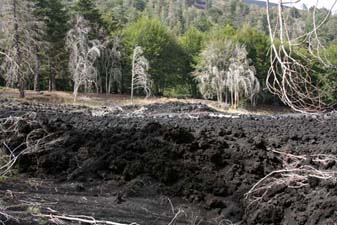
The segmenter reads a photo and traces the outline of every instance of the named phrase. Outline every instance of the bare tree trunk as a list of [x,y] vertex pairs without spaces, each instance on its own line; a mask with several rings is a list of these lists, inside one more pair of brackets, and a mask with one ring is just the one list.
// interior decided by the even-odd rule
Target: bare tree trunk
[[48,81],[48,91],[51,92],[52,90],[52,79],[51,75],[52,77],[51,73],[52,75],[52,70],[50,57],[48,57],[49,74],[48,77],[49,78]]
[[36,62],[35,66],[34,83],[34,91],[39,92],[40,90],[40,62],[39,49],[37,45],[36,47]]
[[48,91],[51,92],[52,90],[52,71],[50,70],[49,74],[49,78]]
[[55,75],[53,71],[51,71],[49,75],[49,92],[55,91],[56,90],[55,79]]
[[[13,0],[12,2],[13,6],[14,27],[15,37],[15,43],[14,43],[16,50],[16,62],[20,67],[21,65],[21,54],[20,41],[19,28],[19,24],[17,14],[17,0]],[[19,68],[18,75],[18,83],[20,95],[21,99],[25,97],[24,87],[25,89],[25,83],[23,75],[22,76],[21,72]]]
[[105,93],[108,94],[108,76],[106,73],[105,78]]
[[110,73],[108,84],[108,94],[111,94],[112,82],[113,78],[112,80],[112,74]]
[[51,79],[52,77],[52,91],[56,91],[56,80],[55,75],[56,77],[55,72],[55,70],[52,74]]
[[74,85],[74,93],[73,91],[74,98],[74,102],[78,101],[77,100],[78,92],[78,90],[80,86],[80,84],[76,83]]
[[135,71],[134,72],[135,65],[136,53],[135,50],[133,54],[132,67],[132,73],[131,88],[131,104],[133,104],[134,90],[134,85]]
[[103,81],[102,76],[99,76],[98,83],[98,88],[97,92],[101,94],[103,93]]
[[49,60],[49,69],[50,67],[49,76],[49,91],[51,92],[56,90],[55,77],[55,71],[53,67],[53,62],[52,64],[50,57]]

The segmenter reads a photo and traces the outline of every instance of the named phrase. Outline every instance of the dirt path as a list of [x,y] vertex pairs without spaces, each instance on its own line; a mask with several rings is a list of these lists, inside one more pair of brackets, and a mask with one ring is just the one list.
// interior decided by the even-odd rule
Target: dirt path
[[[135,222],[139,224],[160,225],[166,225],[170,223],[175,215],[172,211],[170,202],[174,203],[175,210],[184,209],[186,215],[180,217],[177,221],[180,224],[190,224],[193,218],[193,211],[198,212],[198,208],[192,209],[187,202],[184,203],[178,199],[165,197],[156,193],[150,193],[149,188],[144,188],[141,193],[134,197],[130,196],[127,197],[123,195],[123,188],[114,182],[97,182],[93,183],[67,182],[56,182],[52,180],[45,180],[23,177],[19,179],[8,180],[0,186],[0,194],[5,197],[1,198],[10,206],[7,210],[7,213],[15,217],[21,218],[21,222],[15,223],[13,219],[12,224],[38,224],[46,223],[48,218],[43,218],[38,214],[51,215],[49,214],[70,215],[81,215],[92,216],[101,220],[108,220],[128,224]],[[197,216],[201,216],[201,210]],[[74,222],[73,224],[79,224]]]

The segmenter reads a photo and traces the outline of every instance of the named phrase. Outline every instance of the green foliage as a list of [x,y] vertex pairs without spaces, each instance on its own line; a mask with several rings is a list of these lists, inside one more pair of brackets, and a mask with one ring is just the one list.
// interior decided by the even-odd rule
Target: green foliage
[[144,11],[144,10],[146,6],[146,4],[145,0],[135,0],[133,4],[133,5],[136,9],[140,11]]
[[[36,4],[34,12],[35,15],[39,21],[43,22],[44,25],[40,28],[39,42],[43,43],[39,49],[37,54],[39,55],[40,63],[40,72],[42,76],[41,82],[41,86],[44,90],[48,85],[47,79],[54,79],[55,77],[64,79],[68,77],[67,74],[67,52],[65,46],[65,37],[67,32],[69,28],[68,23],[70,19],[69,14],[62,0],[35,0]],[[68,87],[63,85],[59,87],[63,90]]]
[[[218,49],[220,54],[226,54],[225,43],[229,41],[234,45],[239,44],[244,46],[248,53],[249,66],[254,66],[263,91],[260,97],[264,103],[268,99],[275,103],[275,98],[266,91],[265,81],[270,65],[269,50],[270,45],[268,36],[265,8],[245,4],[243,1],[199,0],[184,1],[178,0],[104,0],[100,1],[88,0],[33,0],[35,4],[34,15],[40,23],[35,29],[39,31],[36,39],[40,44],[37,53],[41,62],[39,70],[42,78],[39,85],[44,89],[48,86],[48,82],[53,76],[57,78],[55,82],[61,90],[72,90],[72,84],[68,71],[68,63],[69,59],[65,44],[65,36],[72,22],[72,16],[77,13],[89,21],[91,28],[89,39],[97,39],[107,44],[112,38],[121,36],[122,46],[118,46],[118,52],[122,53],[122,66],[124,87],[130,87],[131,69],[131,56],[134,48],[139,45],[144,49],[144,53],[150,64],[150,73],[154,81],[154,95],[163,94],[174,96],[181,96],[185,95],[198,96],[195,80],[192,74],[196,67],[203,64],[200,55],[210,43]],[[310,56],[304,45],[292,50],[294,57],[313,69],[312,78],[325,92],[329,93],[329,102],[337,102],[336,91],[336,67],[327,68],[320,66],[316,59]],[[313,10],[304,11],[293,8],[285,8],[285,18],[289,25],[288,29],[292,38],[312,29],[312,22]],[[337,65],[337,15],[332,15],[326,25],[322,26],[322,30],[319,34],[324,45],[329,46],[325,53],[332,64]],[[328,11],[320,8],[317,12],[317,23],[321,21]],[[100,58],[96,65],[104,64],[108,60],[112,63],[114,59],[107,57]],[[276,22],[276,8],[271,8],[272,22]],[[104,71],[97,68],[101,72],[100,77],[104,77]],[[224,64],[231,59],[225,57]],[[5,85],[4,81],[0,79],[0,85]]]
[[200,30],[204,32],[209,31],[211,29],[212,25],[212,24],[206,16],[205,14],[200,14],[196,19],[193,25]]
[[150,73],[154,82],[154,94],[163,94],[166,87],[173,87],[180,78],[181,68],[181,57],[184,53],[182,49],[178,44],[175,38],[171,35],[166,27],[162,25],[160,21],[155,19],[150,19],[146,17],[143,17],[136,22],[125,29],[123,35],[124,54],[127,58],[125,63],[130,64],[131,57],[133,49],[137,46],[141,46],[143,48],[145,57],[149,60],[150,66]]
[[329,47],[326,51],[326,55],[328,60],[329,60],[331,64],[337,66],[337,43],[336,43],[334,44],[333,44],[330,46]]
[[90,28],[92,29],[90,33],[89,34],[89,38],[92,39],[97,39],[99,34],[98,34],[100,27],[104,26],[103,25],[103,22],[101,18],[101,15],[98,9],[96,8],[95,1],[91,0],[77,0],[74,5],[73,10],[75,13],[81,15],[85,20],[89,21]]
[[[257,30],[246,25],[237,31],[236,37],[237,41],[245,45],[248,52],[248,58],[252,60],[252,64],[253,64],[256,70],[256,76],[259,80],[260,84],[265,88],[266,78],[267,74],[270,67],[270,59],[269,54],[270,44],[269,37],[265,35]],[[264,91],[260,93],[261,100],[262,102],[271,98],[271,97],[268,91]]]
[[[334,44],[328,47],[326,51],[326,57],[328,61],[333,65],[328,68],[320,68],[315,74],[319,82],[319,84],[326,96],[326,100],[330,103],[335,105],[337,102],[337,44]],[[315,65],[319,65],[318,63]]]
[[206,39],[208,40],[206,41],[215,41],[224,42],[229,39],[234,41],[236,33],[236,29],[231,25],[228,24],[224,26],[214,26],[210,32],[208,34]]
[[78,14],[83,16],[90,24],[92,28],[101,25],[101,16],[99,10],[96,8],[95,1],[89,0],[77,0],[74,5],[73,10]]
[[[236,42],[235,37],[236,31],[233,26],[229,25],[223,26],[214,26],[210,32],[206,36],[204,40],[203,49],[204,53],[198,56],[198,68],[207,66],[208,65],[214,65],[218,66],[220,70],[226,70],[227,65],[229,62],[229,58],[233,49],[234,45]],[[206,53],[207,49],[212,50],[207,55]],[[214,62],[209,63],[208,60],[212,60]],[[212,54],[214,56],[210,58]]]
[[37,12],[41,17],[45,25],[45,34],[43,38],[48,42],[56,44],[57,43],[63,42],[69,27],[68,26],[68,22],[70,19],[68,12],[61,0],[39,0],[40,4],[38,8],[37,7]]
[[[180,45],[183,49],[185,53],[184,57],[186,57],[184,60],[185,64],[183,72],[183,82],[189,90],[189,95],[191,95],[195,97],[197,96],[197,85],[193,75],[192,74],[196,66],[198,61],[198,57],[202,49],[204,40],[206,35],[194,27],[190,27],[187,31],[179,40]],[[181,90],[180,93],[184,93]],[[182,89],[181,86],[180,89]]]
[[6,181],[7,177],[3,176],[0,176],[0,184],[5,182]]
[[108,0],[98,4],[98,8],[100,9],[101,17],[102,22],[106,30],[114,35],[120,31],[126,26],[136,21],[141,15],[144,10],[146,5],[146,1],[142,0],[136,0],[132,1],[128,0],[123,1],[121,0]]
[[190,27],[185,33],[183,36],[181,36],[179,40],[180,44],[188,55],[193,58],[194,57],[199,54],[202,48],[203,43],[205,36],[205,34],[194,27]]
[[106,30],[107,30],[113,37],[115,33],[121,31],[123,29],[124,25],[120,21],[115,15],[116,14],[111,11],[109,11],[102,15],[102,21]]
[[262,80],[264,80],[270,66],[268,53],[270,48],[270,44],[269,37],[265,35],[257,30],[246,25],[238,31],[236,35],[236,39],[242,44],[244,44],[248,52],[248,56],[252,61],[257,71],[257,73],[258,77]]
[[336,59],[337,55],[337,45],[332,45],[326,49],[325,54],[322,54],[322,59],[331,64],[330,66],[326,66],[322,64],[320,60],[312,55],[306,47],[301,47],[294,49],[294,54],[293,56],[309,69],[311,76],[312,81],[315,86],[319,87],[322,96],[324,101],[329,104],[336,105],[337,101],[337,63]]

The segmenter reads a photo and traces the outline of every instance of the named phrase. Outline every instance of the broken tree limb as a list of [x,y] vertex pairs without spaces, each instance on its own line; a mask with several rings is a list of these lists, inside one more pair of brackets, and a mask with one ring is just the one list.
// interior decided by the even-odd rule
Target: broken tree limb
[[79,215],[68,215],[70,216],[62,215],[64,216],[55,215],[49,214],[51,215],[45,214],[38,214],[40,215],[35,215],[33,216],[39,217],[48,218],[52,220],[55,219],[78,222],[81,222],[91,224],[97,224],[116,225],[140,225],[136,223],[126,224],[109,221],[101,220],[96,220],[95,218],[87,216]]

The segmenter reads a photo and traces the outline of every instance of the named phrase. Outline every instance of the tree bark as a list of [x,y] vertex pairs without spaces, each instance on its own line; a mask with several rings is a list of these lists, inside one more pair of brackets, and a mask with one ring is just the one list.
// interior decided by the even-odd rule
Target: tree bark
[[52,60],[53,59],[49,58],[49,70],[50,68],[49,75],[49,92],[51,92],[56,90],[55,77],[55,71],[53,67],[53,63],[51,62]]
[[52,77],[52,91],[56,91],[56,77],[55,70],[52,74],[51,79]]
[[133,104],[134,87],[134,83],[135,71],[134,72],[135,68],[135,64],[136,54],[135,49],[133,53],[132,68],[132,73],[131,88],[131,104]]
[[39,49],[37,45],[36,47],[36,62],[35,66],[34,83],[34,91],[39,92],[40,90],[40,67],[41,63],[40,60]]
[[49,78],[49,92],[55,91],[56,90],[55,79],[55,75],[53,71],[50,71]]
[[[19,28],[19,24],[17,14],[17,0],[13,0],[12,2],[13,8],[14,25],[15,39],[15,43],[14,43],[16,50],[16,62],[19,67],[20,67],[21,65],[21,54],[20,41]],[[25,81],[20,69],[21,68],[19,68],[18,73],[18,83],[20,95],[21,99],[25,97]]]

